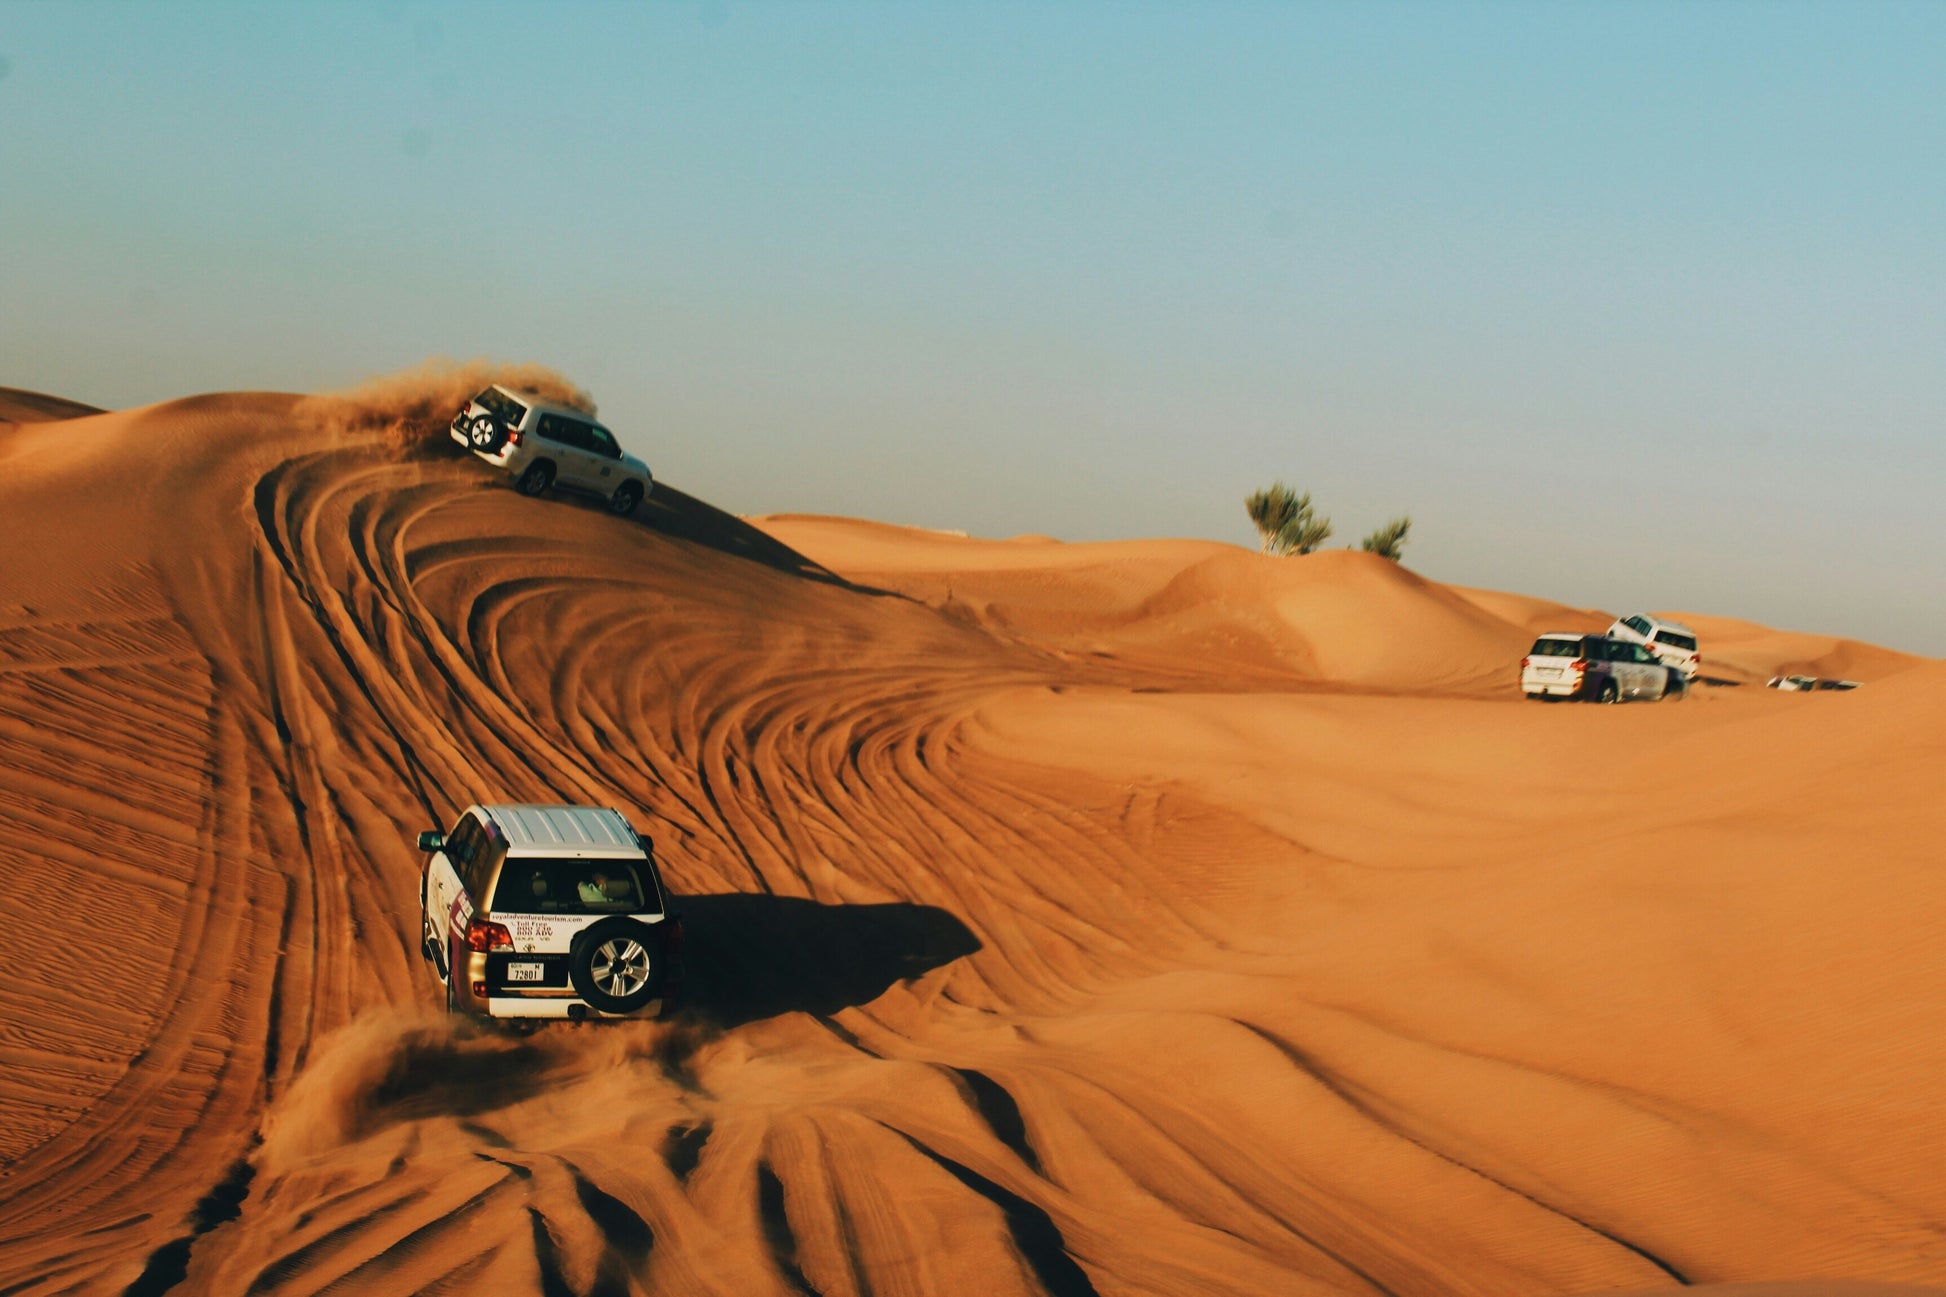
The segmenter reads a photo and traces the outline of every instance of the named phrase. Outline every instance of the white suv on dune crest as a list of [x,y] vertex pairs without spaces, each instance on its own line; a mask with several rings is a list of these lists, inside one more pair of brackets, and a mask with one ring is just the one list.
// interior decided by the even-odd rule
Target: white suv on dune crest
[[1638,614],[1616,619],[1606,632],[1610,636],[1645,645],[1658,660],[1682,672],[1686,681],[1693,683],[1699,673],[1702,660],[1695,631],[1684,624],[1643,614]]
[[450,834],[431,829],[418,835],[419,848],[429,853],[421,884],[422,952],[443,987],[447,1012],[489,1017],[583,1019],[668,1015],[681,984],[681,921],[670,913],[648,842],[615,809],[578,806],[474,805],[462,813]]
[[496,384],[480,391],[452,421],[450,435],[480,458],[512,475],[518,491],[534,497],[556,486],[602,497],[617,516],[629,516],[653,489],[653,476],[644,461],[623,451],[609,431],[584,412]]

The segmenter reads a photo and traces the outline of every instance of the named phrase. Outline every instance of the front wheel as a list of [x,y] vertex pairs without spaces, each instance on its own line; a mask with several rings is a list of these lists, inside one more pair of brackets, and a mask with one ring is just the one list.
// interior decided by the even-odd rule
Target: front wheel
[[423,882],[420,893],[421,909],[421,943],[420,952],[424,960],[437,966],[436,948],[433,931],[426,905],[425,892]]
[[537,461],[529,466],[516,481],[516,491],[527,496],[538,496],[544,493],[553,482],[554,476],[552,466],[544,461]]
[[638,484],[629,481],[617,489],[610,499],[609,504],[610,512],[619,517],[627,517],[633,514],[642,499],[642,491]]
[[1689,687],[1687,680],[1678,673],[1671,672],[1665,682],[1662,698],[1680,700],[1687,698]]
[[1619,687],[1612,679],[1602,684],[1596,700],[1599,704],[1614,704],[1620,701]]

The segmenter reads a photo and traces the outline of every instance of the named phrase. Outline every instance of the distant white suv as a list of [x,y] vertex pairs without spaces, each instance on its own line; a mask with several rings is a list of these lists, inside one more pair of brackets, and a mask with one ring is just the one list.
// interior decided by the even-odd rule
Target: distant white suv
[[681,983],[681,925],[668,908],[649,844],[615,809],[579,806],[475,805],[463,812],[451,832],[420,832],[417,845],[429,854],[421,885],[422,952],[442,984],[447,1012],[505,1019],[667,1016]]
[[1681,671],[1688,682],[1693,682],[1700,671],[1701,657],[1695,632],[1684,624],[1639,614],[1616,619],[1606,632],[1611,636],[1646,645],[1657,659]]
[[450,424],[450,436],[485,461],[510,473],[519,492],[536,497],[554,485],[602,497],[617,516],[629,516],[653,489],[653,476],[643,461],[622,451],[611,432],[581,411],[496,384],[478,393]]

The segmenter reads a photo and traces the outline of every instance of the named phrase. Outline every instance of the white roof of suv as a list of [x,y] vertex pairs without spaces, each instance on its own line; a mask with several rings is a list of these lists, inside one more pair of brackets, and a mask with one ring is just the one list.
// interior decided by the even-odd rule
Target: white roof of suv
[[560,805],[502,804],[481,807],[505,835],[510,855],[591,856],[642,856],[642,846],[628,823],[615,809]]

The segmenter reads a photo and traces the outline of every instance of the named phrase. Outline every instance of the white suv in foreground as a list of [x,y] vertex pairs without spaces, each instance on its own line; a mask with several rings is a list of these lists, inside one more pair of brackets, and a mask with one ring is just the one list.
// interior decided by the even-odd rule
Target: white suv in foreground
[[581,411],[495,384],[481,391],[451,422],[450,435],[485,461],[512,474],[518,491],[534,497],[556,485],[605,498],[612,513],[628,517],[653,489],[653,476],[643,461],[622,451],[611,432]]
[[1657,659],[1645,645],[1604,634],[1560,632],[1540,635],[1521,662],[1520,685],[1526,697],[1539,699],[1578,698],[1614,704],[1629,699],[1683,698],[1689,685],[1680,669]]
[[421,885],[422,951],[443,986],[447,1011],[496,1018],[588,1018],[667,1015],[680,984],[681,921],[670,915],[648,841],[639,837],[620,813],[610,808],[534,805],[477,805],[467,808],[449,834],[434,830],[419,833],[418,846],[429,853]]

